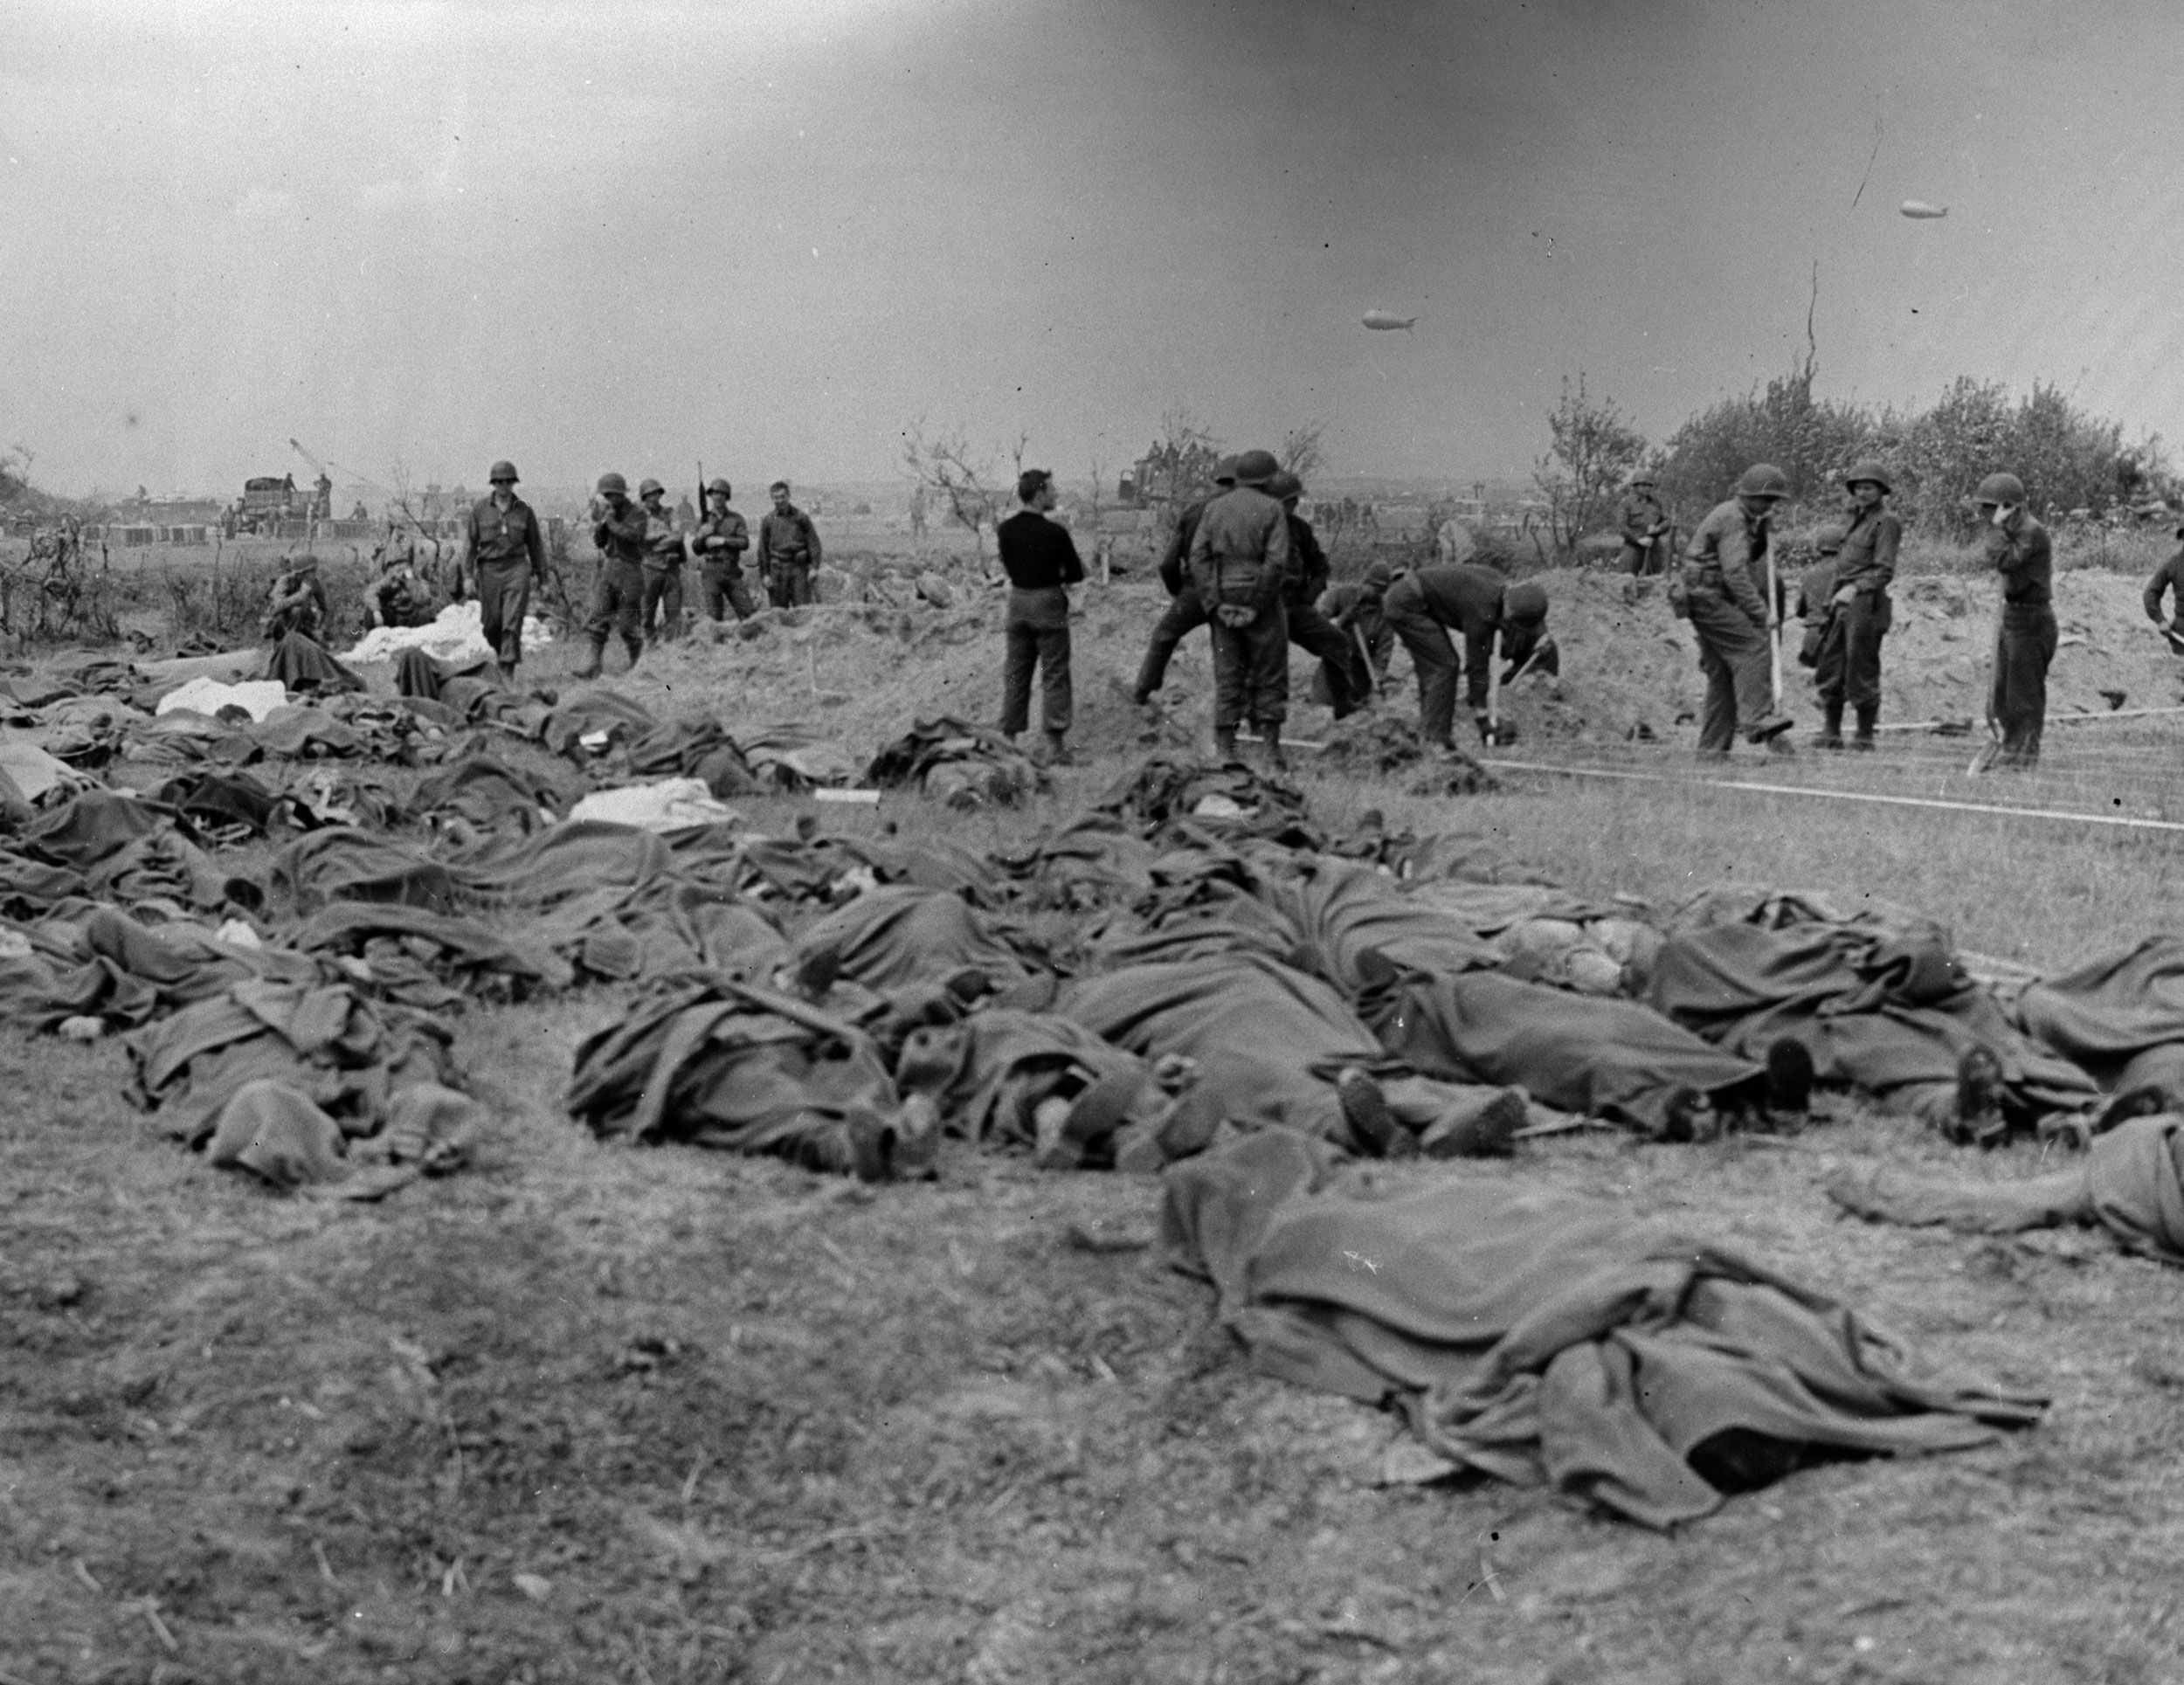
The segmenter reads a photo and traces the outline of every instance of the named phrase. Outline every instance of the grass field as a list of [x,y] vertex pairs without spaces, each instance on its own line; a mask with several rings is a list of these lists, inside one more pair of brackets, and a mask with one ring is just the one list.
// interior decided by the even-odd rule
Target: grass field
[[[0,1037],[0,1681],[56,1682],[1040,1681],[2160,1682],[2184,1676],[2184,1338],[2174,1275],[2077,1232],[1985,1240],[1844,1220],[1819,1191],[1833,1165],[1865,1159],[2008,1177],[2036,1167],[2034,1147],[1972,1157],[1847,1105],[1792,1140],[1669,1147],[1596,1135],[1538,1143],[1514,1163],[1412,1172],[1551,1180],[1755,1251],[1959,1360],[2056,1400],[2042,1427],[1967,1455],[1812,1468],[1665,1537],[1507,1485],[1382,1486],[1393,1418],[1248,1374],[1199,1287],[1151,1261],[1156,1184],[953,1154],[936,1183],[874,1189],[690,1150],[602,1147],[560,1109],[571,1044],[621,1010],[606,991],[465,1017],[457,1051],[495,1118],[475,1168],[373,1208],[282,1199],[173,1149],[124,1102],[121,1049]],[[1299,775],[1317,814],[1485,832],[1577,887],[1674,901],[1718,882],[1877,895],[1947,920],[1966,948],[2051,969],[2172,919],[2174,835],[1666,784],[1579,784],[1525,773],[1500,795],[1441,803],[1306,769]],[[736,727],[805,716],[866,749],[937,708],[991,718],[998,689],[998,616],[981,601],[950,615],[833,612],[647,659],[627,687],[658,708],[703,708]],[[891,796],[877,811],[748,803],[754,827],[898,825],[981,845],[1060,820],[1158,742],[1203,724],[1204,647],[1179,659],[1166,726],[1118,697],[1156,599],[1139,585],[1088,598],[1078,632],[1079,764],[1026,811],[964,818]],[[1862,762],[1742,756],[1732,772],[1852,791],[2087,808],[2128,770],[2134,804],[2164,782],[2174,741],[2158,721],[2082,750],[2058,728],[2036,777],[1965,784],[1960,747],[1925,740]],[[1563,746],[1554,757],[1688,775],[1687,749]],[[550,684],[574,662],[567,643],[539,653],[530,677]]]

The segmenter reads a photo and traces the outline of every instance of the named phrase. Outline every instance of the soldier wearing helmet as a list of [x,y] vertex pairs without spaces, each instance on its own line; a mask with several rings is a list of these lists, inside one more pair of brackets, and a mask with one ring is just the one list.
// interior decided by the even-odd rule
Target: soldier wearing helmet
[[481,634],[492,647],[503,683],[512,683],[522,658],[522,632],[532,586],[547,577],[542,524],[530,507],[515,494],[518,475],[511,460],[495,460],[489,471],[490,495],[473,505],[467,518],[463,556],[459,560],[455,598],[463,599],[466,578],[479,599]]
[[2052,606],[2052,549],[2045,527],[2027,512],[2025,487],[2016,475],[2000,472],[1985,478],[1974,498],[1984,530],[1986,556],[2002,583],[2001,615],[1989,702],[1989,722],[2000,732],[2000,750],[1991,764],[2003,769],[2030,770],[2038,762],[2044,725],[2047,673],[2057,646],[2057,625]]
[[1714,508],[1694,531],[1682,565],[1671,605],[1692,624],[1708,687],[1701,724],[1699,752],[1709,758],[1728,754],[1741,719],[1747,740],[1787,753],[1782,736],[1794,722],[1773,708],[1770,638],[1780,623],[1780,604],[1767,600],[1767,556],[1772,514],[1789,490],[1787,476],[1772,465],[1758,464],[1745,471],[1729,499]]
[[1158,570],[1161,581],[1170,592],[1172,602],[1154,629],[1133,690],[1133,700],[1142,707],[1162,687],[1167,666],[1183,639],[1207,621],[1199,593],[1190,587],[1187,570],[1191,547],[1207,503],[1235,485],[1234,457],[1220,458],[1213,477],[1216,490],[1183,508]]
[[1621,565],[1623,571],[1633,576],[1656,575],[1666,571],[1670,521],[1656,494],[1657,481],[1650,470],[1640,470],[1632,475],[1620,509],[1620,524],[1622,544]]
[[1300,477],[1286,471],[1276,475],[1267,489],[1284,508],[1290,545],[1290,565],[1283,586],[1283,611],[1289,641],[1320,659],[1320,683],[1337,721],[1344,718],[1371,697],[1372,686],[1370,675],[1360,671],[1362,659],[1350,636],[1323,613],[1317,604],[1330,582],[1330,565],[1310,523],[1296,512],[1304,489]]
[[[1492,568],[1469,563],[1429,566],[1402,577],[1387,588],[1381,605],[1385,620],[1410,653],[1420,690],[1420,735],[1427,746],[1451,749],[1457,676],[1468,675],[1467,699],[1482,740],[1489,738],[1489,673],[1498,636],[1505,661],[1520,666],[1543,642],[1548,602],[1543,589],[1532,583],[1513,584]],[[1461,632],[1465,646],[1461,659],[1449,632]]]
[[646,521],[646,538],[641,566],[643,579],[640,619],[647,646],[679,638],[682,629],[683,597],[681,567],[686,553],[683,535],[677,530],[674,517],[664,504],[665,487],[654,477],[641,480],[638,494]]
[[[2173,654],[2184,654],[2184,546],[2178,548],[2155,570],[2144,587],[2143,604],[2147,617],[2160,629]],[[2176,608],[2174,619],[2165,618],[2164,599],[2174,590]],[[2173,536],[2184,541],[2184,525],[2177,525]]]
[[705,611],[715,623],[724,619],[727,609],[732,605],[740,621],[750,618],[757,611],[757,604],[743,576],[742,559],[750,544],[745,518],[729,506],[733,489],[728,479],[716,477],[705,487],[705,513],[688,536],[688,549],[700,564]]
[[1850,504],[1849,526],[1840,539],[1833,564],[1833,588],[1821,621],[1814,663],[1816,687],[1823,705],[1824,723],[1816,742],[1823,749],[1842,749],[1842,727],[1846,704],[1856,712],[1856,731],[1851,747],[1871,751],[1881,701],[1881,644],[1893,619],[1890,592],[1901,539],[1901,522],[1884,505],[1893,488],[1886,468],[1870,459],[1855,465],[1844,477]]
[[813,602],[812,575],[822,561],[822,546],[811,517],[792,503],[789,482],[777,480],[769,488],[773,508],[762,520],[755,560],[774,607],[784,608]]
[[1275,770],[1285,769],[1280,740],[1288,698],[1287,632],[1282,593],[1290,559],[1286,512],[1265,489],[1279,471],[1276,459],[1263,449],[1241,453],[1234,466],[1237,485],[1207,502],[1192,540],[1189,565],[1192,582],[1212,628],[1214,660],[1214,733],[1217,749],[1224,761],[1234,760],[1237,728],[1248,718],[1266,744],[1268,763]]
[[594,542],[603,558],[584,630],[591,646],[585,661],[572,676],[583,680],[598,676],[609,633],[619,634],[633,667],[642,653],[643,560],[647,549],[647,520],[644,510],[628,498],[626,480],[619,472],[601,475],[591,506]]
[[308,553],[294,557],[267,590],[267,618],[262,633],[267,640],[279,641],[292,633],[299,633],[314,642],[321,642],[329,611],[326,592],[319,576],[319,557]]

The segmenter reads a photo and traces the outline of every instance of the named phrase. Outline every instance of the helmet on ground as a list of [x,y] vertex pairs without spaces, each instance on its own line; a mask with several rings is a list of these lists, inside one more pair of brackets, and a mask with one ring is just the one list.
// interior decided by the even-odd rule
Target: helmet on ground
[[1227,455],[1220,458],[1217,462],[1213,477],[1214,483],[1231,487],[1235,483],[1237,458],[1234,455]]
[[1847,488],[1863,483],[1876,484],[1884,494],[1893,494],[1894,488],[1889,473],[1879,462],[1868,459],[1856,464],[1844,474],[1844,483]]
[[1301,478],[1292,473],[1282,471],[1276,473],[1267,486],[1267,494],[1281,501],[1301,497],[1304,489]]
[[2016,475],[2006,473],[1997,473],[1985,477],[1978,487],[1975,501],[1981,504],[2014,505],[2022,504],[2025,500],[2025,491],[2022,481]]
[[627,494],[627,482],[624,476],[619,473],[610,472],[601,476],[597,483],[597,492],[600,494]]
[[1234,476],[1240,484],[1264,487],[1279,472],[1279,464],[1272,453],[1261,448],[1242,452],[1234,460]]
[[1759,463],[1747,468],[1736,484],[1733,494],[1741,497],[1771,497],[1779,499],[1787,497],[1790,490],[1789,481],[1783,471],[1772,464]]
[[1548,597],[1544,589],[1535,583],[1524,582],[1506,587],[1503,595],[1503,610],[1510,619],[1521,623],[1537,623],[1545,619],[1548,610]]
[[717,494],[726,498],[732,497],[732,488],[729,481],[724,478],[716,477],[707,484],[704,489],[709,494]]
[[639,494],[640,498],[651,496],[654,494],[664,494],[665,486],[655,478],[648,477],[641,481],[639,487]]
[[504,481],[514,483],[520,479],[514,463],[506,459],[494,461],[489,469],[488,480],[491,484]]

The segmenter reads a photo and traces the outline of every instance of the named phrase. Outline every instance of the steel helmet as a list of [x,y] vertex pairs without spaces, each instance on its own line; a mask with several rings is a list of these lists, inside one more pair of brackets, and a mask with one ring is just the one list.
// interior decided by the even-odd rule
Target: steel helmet
[[1844,475],[1844,483],[1847,488],[1861,483],[1870,483],[1878,486],[1883,493],[1893,494],[1894,488],[1888,471],[1877,461],[1868,459],[1855,464]]
[[1627,481],[1630,489],[1657,487],[1658,478],[1650,471],[1642,469],[1633,473]]
[[1236,457],[1233,455],[1220,457],[1216,465],[1213,477],[1214,483],[1221,485],[1233,486],[1236,480]]
[[1544,589],[1535,583],[1526,582],[1508,586],[1503,593],[1503,610],[1509,618],[1518,623],[1533,624],[1545,620],[1548,609],[1548,597]]
[[648,477],[641,481],[639,487],[639,496],[642,498],[658,494],[664,494],[665,486],[655,478]]
[[1281,501],[1301,497],[1304,489],[1301,478],[1292,473],[1283,471],[1276,473],[1267,487],[1268,494]]
[[1980,483],[1975,498],[1976,502],[2001,505],[2018,505],[2025,501],[2025,491],[2022,480],[2013,473],[1997,473],[1987,476]]
[[1279,473],[1279,464],[1272,453],[1261,448],[1243,452],[1234,459],[1234,474],[1239,484],[1263,487]]
[[732,488],[729,481],[723,478],[717,477],[707,484],[704,489],[708,494],[716,494],[725,498],[732,497]]
[[627,483],[624,476],[619,473],[610,472],[601,476],[597,484],[597,491],[599,495],[618,494],[627,496]]
[[506,459],[500,459],[492,465],[488,473],[488,483],[496,483],[503,480],[513,483],[520,479],[514,463]]
[[1748,467],[1735,485],[1734,494],[1740,497],[1770,497],[1779,499],[1788,497],[1790,490],[1789,481],[1783,471],[1772,464],[1759,463]]

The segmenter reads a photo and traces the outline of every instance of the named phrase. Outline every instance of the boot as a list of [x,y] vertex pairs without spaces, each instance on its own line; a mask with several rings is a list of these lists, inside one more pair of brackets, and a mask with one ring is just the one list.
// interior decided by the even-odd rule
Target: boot
[[1074,764],[1066,745],[1066,732],[1048,728],[1044,733],[1048,750],[1048,762],[1049,765],[1064,766]]
[[1878,708],[1876,704],[1870,706],[1860,706],[1856,711],[1856,732],[1850,746],[1854,750],[1870,752],[1875,750]]
[[644,646],[641,639],[635,637],[625,637],[623,640],[629,659],[629,668],[633,669],[642,656]]
[[1236,742],[1237,730],[1235,727],[1218,727],[1214,729],[1215,758],[1222,766],[1239,764],[1239,757]]
[[577,668],[572,676],[578,680],[594,680],[599,676],[603,662],[605,640],[602,635],[591,638],[589,653],[584,663]]
[[496,663],[502,687],[509,688],[515,688],[516,664],[506,661]]
[[1843,708],[1841,701],[1831,700],[1826,702],[1823,726],[1815,741],[1815,747],[1829,750],[1841,750],[1844,746],[1842,730]]
[[1287,772],[1288,764],[1282,748],[1281,739],[1282,729],[1280,722],[1261,724],[1259,729],[1268,769],[1276,772]]
[[1771,741],[1791,730],[1794,722],[1787,714],[1771,710],[1750,726],[1745,734],[1748,741],[1755,744]]

